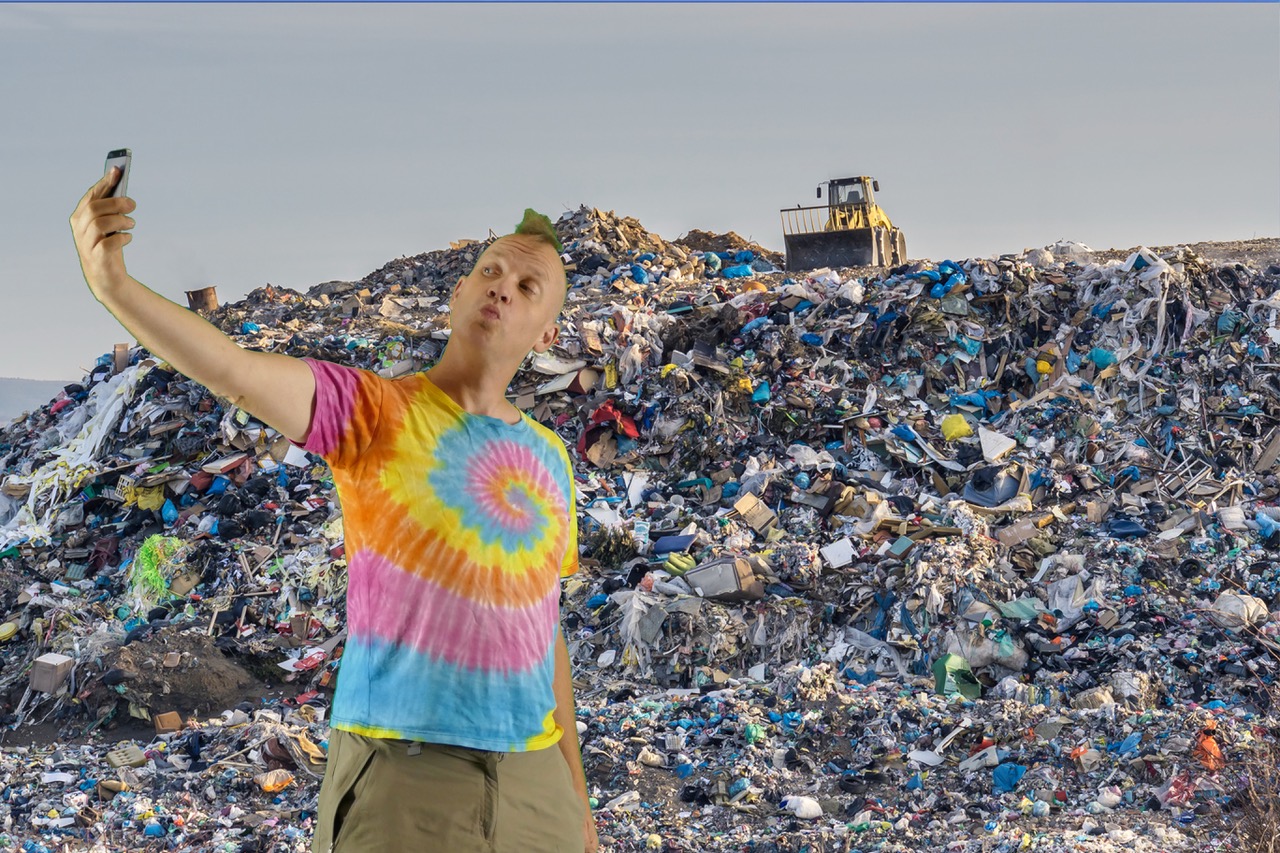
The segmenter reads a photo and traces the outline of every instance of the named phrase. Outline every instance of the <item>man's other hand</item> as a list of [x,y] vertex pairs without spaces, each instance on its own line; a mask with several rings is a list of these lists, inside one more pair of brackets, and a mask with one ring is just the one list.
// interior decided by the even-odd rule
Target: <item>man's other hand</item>
[[585,853],[598,853],[599,849],[599,839],[594,815],[588,807],[584,823],[585,849]]

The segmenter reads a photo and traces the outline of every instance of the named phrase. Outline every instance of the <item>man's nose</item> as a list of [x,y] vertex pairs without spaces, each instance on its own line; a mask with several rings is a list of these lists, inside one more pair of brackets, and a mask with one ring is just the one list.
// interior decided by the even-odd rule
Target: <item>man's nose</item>
[[488,292],[490,297],[499,299],[501,302],[506,303],[510,302],[510,282],[509,277],[505,276],[491,283]]

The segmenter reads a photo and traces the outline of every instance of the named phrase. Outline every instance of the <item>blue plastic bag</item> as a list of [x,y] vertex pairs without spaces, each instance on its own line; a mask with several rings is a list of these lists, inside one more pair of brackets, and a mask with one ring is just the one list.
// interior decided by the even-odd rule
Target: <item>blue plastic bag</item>
[[722,272],[722,276],[729,279],[744,278],[750,277],[754,272],[749,264],[742,264],[724,268]]
[[1133,753],[1137,753],[1142,742],[1142,732],[1133,732],[1122,741],[1110,747],[1109,751],[1117,754],[1123,756]]
[[958,335],[953,339],[969,356],[976,356],[981,348],[981,342],[972,339],[964,335]]
[[1118,360],[1115,354],[1108,350],[1098,347],[1094,347],[1090,352],[1088,358],[1100,369],[1104,369],[1116,363]]
[[1280,529],[1280,523],[1274,520],[1264,513],[1258,512],[1256,515],[1256,521],[1263,539],[1271,539]]
[[981,390],[960,394],[950,393],[950,402],[952,406],[968,405],[981,407],[985,409],[989,408],[989,400],[1003,396],[1001,392],[992,390]]
[[1011,763],[1006,763],[998,766],[993,770],[993,791],[999,794],[1012,792],[1028,770],[1027,766]]
[[[1135,464],[1124,468],[1117,472],[1115,478],[1124,477],[1128,477],[1131,482],[1139,482],[1143,479],[1141,471]],[[1114,477],[1113,482],[1114,485]]]
[[1244,322],[1244,316],[1241,312],[1231,309],[1225,309],[1217,322],[1217,332],[1224,334],[1228,334],[1234,331],[1236,327]]
[[891,433],[897,437],[907,441],[916,441],[919,437],[917,433],[909,426],[905,424],[900,424],[895,426],[891,429]]
[[1115,538],[1138,538],[1150,535],[1150,531],[1137,522],[1125,517],[1118,517],[1110,520],[1107,525],[1108,533]]

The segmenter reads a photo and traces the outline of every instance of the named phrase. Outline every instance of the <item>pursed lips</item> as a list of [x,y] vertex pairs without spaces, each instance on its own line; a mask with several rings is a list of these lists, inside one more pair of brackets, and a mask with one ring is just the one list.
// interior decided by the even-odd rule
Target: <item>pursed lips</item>
[[501,319],[501,312],[493,305],[486,305],[481,308],[482,316],[493,319]]

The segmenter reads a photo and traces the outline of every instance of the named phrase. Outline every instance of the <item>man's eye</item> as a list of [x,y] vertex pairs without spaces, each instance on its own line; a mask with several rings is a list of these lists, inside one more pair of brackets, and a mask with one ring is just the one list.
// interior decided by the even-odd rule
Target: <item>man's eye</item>
[[486,275],[491,275],[492,273],[492,268],[488,266],[487,266],[483,268],[483,273]]

